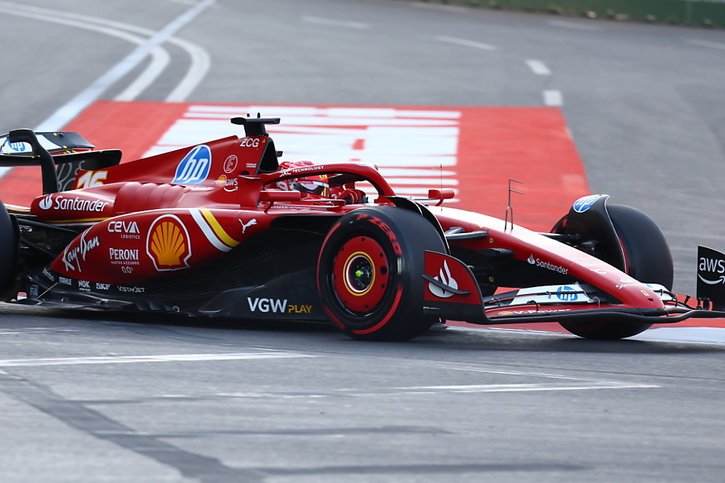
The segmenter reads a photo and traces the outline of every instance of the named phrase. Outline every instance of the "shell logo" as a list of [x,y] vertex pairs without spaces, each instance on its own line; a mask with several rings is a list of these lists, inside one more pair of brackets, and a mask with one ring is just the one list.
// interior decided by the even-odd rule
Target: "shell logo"
[[163,215],[155,220],[149,228],[146,245],[147,253],[153,262],[157,271],[169,271],[183,269],[189,267],[188,261],[191,256],[191,241],[187,229],[181,220],[176,215]]

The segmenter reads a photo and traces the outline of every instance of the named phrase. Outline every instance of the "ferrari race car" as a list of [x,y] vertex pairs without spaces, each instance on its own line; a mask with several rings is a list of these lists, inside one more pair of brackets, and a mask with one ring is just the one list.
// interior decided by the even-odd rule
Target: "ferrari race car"
[[245,137],[229,137],[122,164],[119,150],[97,150],[77,132],[38,133],[18,129],[0,137],[0,166],[40,166],[44,191],[27,206],[0,205],[0,293],[5,301],[70,308],[173,312],[202,317],[330,321],[354,339],[405,340],[425,332],[434,322],[456,320],[479,324],[558,322],[573,333],[586,338],[617,339],[636,335],[656,323],[674,323],[692,317],[725,317],[725,281],[725,255],[702,247],[698,274],[703,283],[699,299],[685,299],[672,293],[673,269],[669,247],[653,220],[633,208],[608,203],[607,195],[592,195],[576,200],[549,233],[537,233],[502,219],[440,205],[454,196],[452,190],[430,189],[426,200],[397,196],[376,168],[354,163],[324,164],[283,164],[265,125],[279,123],[279,119],[240,117],[231,121],[244,127]]

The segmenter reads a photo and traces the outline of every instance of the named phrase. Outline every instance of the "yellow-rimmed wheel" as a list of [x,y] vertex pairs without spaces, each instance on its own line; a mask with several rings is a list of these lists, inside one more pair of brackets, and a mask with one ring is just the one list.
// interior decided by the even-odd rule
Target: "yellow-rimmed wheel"
[[429,328],[433,320],[423,316],[423,269],[424,251],[429,250],[445,252],[446,248],[440,236],[433,226],[419,214],[401,208],[387,207],[377,207],[356,210],[342,217],[331,229],[323,244],[318,262],[317,273],[318,291],[327,315],[335,324],[352,337],[373,340],[403,340],[415,337]]

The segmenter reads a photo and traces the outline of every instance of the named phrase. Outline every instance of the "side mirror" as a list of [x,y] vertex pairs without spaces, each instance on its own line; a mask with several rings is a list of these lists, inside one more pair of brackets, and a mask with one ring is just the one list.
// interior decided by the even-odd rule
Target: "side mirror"
[[437,200],[438,202],[436,206],[440,205],[445,200],[454,198],[456,192],[452,189],[428,189],[428,198],[432,200]]
[[265,202],[292,201],[298,201],[302,199],[302,192],[294,190],[289,191],[279,190],[264,190],[260,192],[260,201]]
[[265,213],[269,211],[269,210],[275,202],[291,202],[300,201],[302,198],[302,192],[294,190],[290,191],[276,190],[264,190],[260,192],[259,201],[269,203],[265,209]]

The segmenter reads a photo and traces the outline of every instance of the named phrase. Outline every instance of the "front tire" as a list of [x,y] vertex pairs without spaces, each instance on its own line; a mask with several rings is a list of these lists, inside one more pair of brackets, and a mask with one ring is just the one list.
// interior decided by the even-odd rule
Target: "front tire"
[[445,244],[433,226],[419,214],[401,208],[389,207],[375,207],[356,210],[340,218],[331,229],[324,241],[318,262],[317,273],[318,291],[325,310],[331,321],[347,334],[356,339],[397,341],[410,339],[426,331],[436,319],[423,316],[423,288],[424,252],[428,250],[446,252]]
[[[671,291],[674,273],[672,257],[667,243],[661,231],[654,221],[642,212],[630,207],[619,205],[608,205],[607,210],[610,216],[625,256],[624,266],[616,267],[636,279],[646,283],[659,283]],[[570,323],[562,322],[560,323],[567,331],[584,338],[602,340],[616,340],[633,336],[642,332],[651,327],[649,323],[613,322]]]

